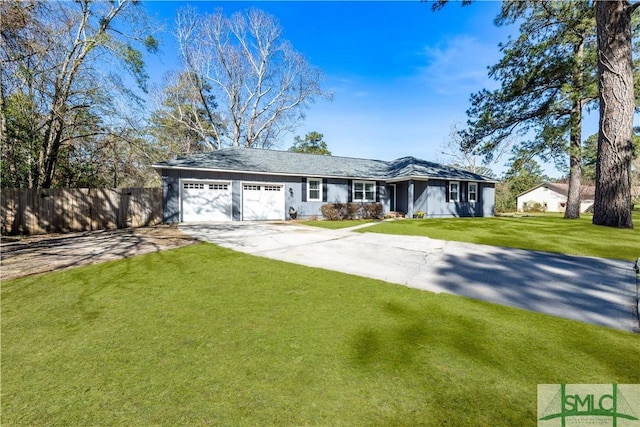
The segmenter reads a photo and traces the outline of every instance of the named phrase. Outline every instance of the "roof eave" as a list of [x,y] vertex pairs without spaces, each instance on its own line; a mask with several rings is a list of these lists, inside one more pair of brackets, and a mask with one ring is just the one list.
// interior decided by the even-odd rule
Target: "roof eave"
[[443,180],[467,182],[476,182],[497,183],[500,181],[483,178],[479,179],[469,178],[445,177],[422,175],[406,175],[392,178],[377,176],[379,177],[365,176],[353,176],[335,175],[308,173],[273,172],[212,168],[189,166],[177,166],[157,164],[153,164],[152,168],[156,169],[187,170],[196,170],[208,172],[228,173],[249,174],[272,176],[283,176],[298,177],[305,176],[323,178],[355,180],[384,181],[390,183],[412,180],[420,181],[439,180]]
[[155,169],[190,170],[195,170],[208,172],[231,173],[243,174],[266,175],[274,176],[309,177],[325,178],[340,179],[380,181],[384,181],[387,179],[383,177],[352,176],[332,175],[325,174],[303,173],[277,172],[270,172],[250,170],[221,169],[190,166],[176,166],[155,164],[151,167]]
[[386,179],[386,182],[392,183],[395,182],[399,182],[411,180],[421,181],[438,180],[454,181],[467,182],[478,182],[493,183],[497,183],[500,181],[498,180],[483,178],[471,178],[449,177],[434,176],[422,175],[406,175],[408,176],[403,176]]

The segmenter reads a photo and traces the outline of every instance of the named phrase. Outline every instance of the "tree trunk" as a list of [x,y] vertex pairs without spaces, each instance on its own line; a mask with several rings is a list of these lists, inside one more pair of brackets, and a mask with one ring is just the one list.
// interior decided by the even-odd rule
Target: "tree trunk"
[[581,191],[581,177],[582,173],[581,166],[581,150],[582,152],[581,141],[582,103],[578,101],[575,105],[570,117],[571,125],[570,135],[569,158],[570,167],[569,178],[567,203],[564,216],[565,219],[576,219],[580,218]]
[[581,42],[575,46],[575,66],[573,71],[574,95],[572,109],[570,115],[570,132],[569,161],[570,169],[569,176],[568,195],[564,218],[567,219],[578,219],[580,216],[582,160],[582,134],[581,129],[582,125],[583,91],[584,81],[583,77],[584,49],[584,44]]
[[633,78],[631,32],[631,14],[634,9],[624,0],[598,0],[596,4],[596,13],[598,48],[598,62],[600,117],[598,141],[598,154],[596,168],[596,187],[593,223],[597,225],[632,228],[631,177],[633,118],[635,104]]
[[61,145],[62,135],[64,128],[64,121],[62,117],[66,113],[62,112],[57,116],[53,115],[48,125],[40,152],[38,166],[38,187],[43,188],[50,188],[52,185],[58,158],[59,150]]

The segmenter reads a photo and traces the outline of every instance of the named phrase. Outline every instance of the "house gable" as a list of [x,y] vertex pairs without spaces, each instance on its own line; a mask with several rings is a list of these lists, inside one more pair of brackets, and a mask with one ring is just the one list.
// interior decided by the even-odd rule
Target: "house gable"
[[[533,209],[540,209],[546,212],[565,212],[568,195],[568,184],[560,183],[551,183],[545,182],[517,195],[517,210],[521,212]],[[581,186],[580,193],[581,200],[580,205],[580,212],[586,212],[593,204],[595,193],[595,187],[591,186]]]

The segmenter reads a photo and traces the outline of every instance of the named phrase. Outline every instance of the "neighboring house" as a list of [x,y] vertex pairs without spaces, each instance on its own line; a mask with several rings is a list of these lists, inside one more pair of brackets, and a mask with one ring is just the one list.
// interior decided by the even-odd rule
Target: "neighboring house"
[[299,218],[321,216],[320,207],[326,203],[382,203],[384,213],[401,212],[411,217],[421,211],[427,217],[493,216],[495,200],[495,180],[473,173],[410,157],[387,161],[296,153],[285,151],[239,148],[230,148],[158,163],[152,166],[162,175],[164,222],[267,220],[282,220],[291,218],[289,212],[295,212]]
[[[541,210],[545,212],[565,212],[568,196],[568,184],[552,183],[545,182],[522,193],[517,196],[517,211],[522,212],[537,210]],[[594,202],[595,192],[595,187],[591,186],[581,186],[580,193],[581,197],[580,212],[586,212],[591,208]]]

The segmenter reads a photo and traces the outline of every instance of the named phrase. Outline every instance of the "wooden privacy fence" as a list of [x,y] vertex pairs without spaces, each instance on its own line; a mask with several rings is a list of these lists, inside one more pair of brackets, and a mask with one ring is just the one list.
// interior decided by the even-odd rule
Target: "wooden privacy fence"
[[1,234],[34,234],[54,232],[86,231],[155,225],[162,222],[162,188],[119,188],[115,189],[1,189]]

